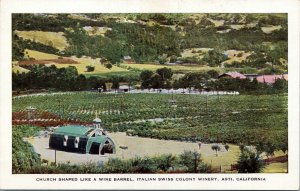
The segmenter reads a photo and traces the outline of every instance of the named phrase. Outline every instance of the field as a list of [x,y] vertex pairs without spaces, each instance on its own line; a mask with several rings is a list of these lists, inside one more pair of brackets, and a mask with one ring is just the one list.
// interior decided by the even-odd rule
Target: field
[[273,163],[267,166],[266,167],[263,172],[268,173],[274,173],[283,172],[287,172],[288,166],[287,162],[283,163]]
[[68,45],[67,40],[63,35],[63,32],[54,32],[36,31],[15,31],[18,36],[23,38],[26,39],[28,39],[37,42],[47,45],[51,46],[60,50],[64,50]]
[[223,71],[218,67],[200,66],[194,65],[196,66],[190,65],[169,65],[151,64],[124,64],[124,62],[121,66],[134,69],[143,70],[150,70],[154,71],[158,69],[166,67],[171,69],[176,72],[189,72],[193,71],[196,72],[212,70],[213,69],[217,71]]
[[29,70],[16,65],[13,65],[12,70],[12,72],[17,73],[24,73],[22,72],[26,73],[30,71]]
[[58,59],[59,56],[58,56],[54,54],[43,53],[43,52],[33,50],[25,49],[25,55],[27,55],[31,58],[34,58],[36,60],[53,59]]
[[[26,49],[25,52],[30,58],[36,59],[32,61],[26,61],[29,62],[42,62],[45,60],[54,60],[50,63],[47,65],[54,65],[58,68],[61,68],[71,66],[75,66],[80,74],[84,74],[88,76],[95,75],[99,75],[106,74],[104,75],[113,74],[125,74],[137,73],[137,71],[146,70],[150,70],[154,71],[158,69],[166,67],[171,69],[175,72],[181,72],[186,73],[184,72],[201,71],[207,71],[213,69],[220,72],[220,73],[225,71],[217,67],[185,65],[171,65],[149,64],[128,64],[122,63],[119,67],[115,65],[110,69],[108,69],[100,63],[100,58],[96,58],[86,57],[78,58],[74,56],[68,57],[64,57],[64,59],[69,59],[78,62],[78,64],[69,63],[65,63],[61,64],[54,61],[59,58],[59,56],[52,54],[45,53],[33,50]],[[89,65],[94,66],[96,70],[89,72],[87,72],[85,67]]]
[[[110,133],[117,146],[117,154],[98,158],[89,155],[78,158],[79,154],[58,152],[59,162],[84,163],[102,160],[107,162],[108,157],[117,157],[127,159],[136,156],[153,156],[170,153],[177,155],[186,150],[196,151],[200,153],[205,163],[210,164],[215,168],[221,167],[223,172],[229,170],[231,164],[236,164],[240,152],[239,145],[271,144],[276,147],[274,156],[283,156],[280,146],[287,141],[287,95],[269,95],[253,96],[249,95],[231,96],[210,96],[173,94],[102,94],[89,92],[73,93],[67,93],[46,94],[16,97],[13,98],[13,124],[29,124],[41,126],[55,126],[66,123],[77,124],[91,123],[97,114],[102,119],[103,125]],[[53,151],[48,149],[48,138],[42,137],[29,139],[36,151],[41,154],[42,158],[53,161]],[[266,167],[265,172],[286,172],[287,168],[283,163],[272,163]],[[28,122],[26,107],[32,106],[37,108]],[[215,143],[219,144],[221,148],[217,155],[210,147]],[[128,150],[124,151],[118,148],[122,145],[128,146]],[[229,150],[225,151],[224,144],[229,144]],[[169,102],[175,100],[176,107]],[[202,142],[201,148],[198,147],[198,142]]]
[[[128,134],[161,139],[170,139],[184,141],[189,141],[218,142],[239,144],[241,143],[253,145],[262,142],[275,144],[279,148],[287,139],[287,97],[282,95],[272,95],[252,96],[248,95],[234,96],[205,96],[193,95],[149,94],[108,94],[86,93],[71,93],[61,95],[57,94],[53,95],[19,97],[13,99],[13,112],[24,112],[29,105],[37,108],[37,112],[43,112],[45,111],[58,116],[63,120],[68,120],[76,122],[91,122],[97,113],[101,118],[106,128],[111,131],[118,131],[127,132]],[[170,99],[176,100],[176,106],[171,106]],[[272,143],[274,138],[277,143]]]
[[[73,60],[79,63],[77,64],[70,64],[66,63],[62,64],[54,62],[47,65],[54,65],[58,68],[61,68],[71,66],[75,66],[80,74],[94,75],[101,74],[114,73],[125,72],[129,72],[128,70],[115,66],[114,65],[111,69],[107,69],[104,65],[100,64],[100,59],[98,58],[92,59],[94,58],[86,57],[78,58],[74,56],[70,57],[63,57],[65,58]],[[25,52],[27,52],[29,56],[29,57],[33,58],[37,60],[58,59],[59,56],[53,54],[49,54],[37,51],[31,50],[26,49]],[[91,72],[87,72],[86,66],[88,66],[89,65],[94,66],[95,70]]]

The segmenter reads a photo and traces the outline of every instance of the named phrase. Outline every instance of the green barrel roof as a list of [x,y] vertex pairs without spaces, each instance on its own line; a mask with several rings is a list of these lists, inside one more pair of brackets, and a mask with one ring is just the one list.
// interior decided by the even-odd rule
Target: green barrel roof
[[87,133],[94,128],[84,126],[76,125],[66,125],[68,126],[64,126],[60,127],[54,131],[54,133],[59,134],[63,134],[77,136],[87,136]]

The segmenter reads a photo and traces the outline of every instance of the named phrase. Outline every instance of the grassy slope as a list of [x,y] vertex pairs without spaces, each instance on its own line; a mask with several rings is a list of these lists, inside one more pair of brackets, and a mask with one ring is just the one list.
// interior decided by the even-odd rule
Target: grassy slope
[[287,172],[288,167],[288,163],[286,162],[284,163],[273,163],[266,166],[266,168],[262,171],[265,173],[274,173]]
[[141,70],[150,70],[154,71],[158,69],[163,68],[165,67],[170,68],[174,71],[180,71],[184,72],[193,71],[206,71],[214,69],[221,72],[222,71],[221,69],[217,67],[201,66],[192,66],[174,65],[168,65],[150,64],[124,64],[124,63],[120,65],[133,68]]
[[[67,67],[71,65],[76,67],[77,68],[79,73],[87,75],[107,74],[114,73],[131,73],[128,70],[120,67],[115,66],[114,65],[112,69],[107,69],[107,68],[100,64],[100,59],[84,58],[78,58],[74,56],[69,58],[79,62],[81,64],[55,64],[58,68]],[[175,71],[180,71],[184,72],[193,71],[205,71],[209,70],[214,69],[220,72],[224,71],[217,67],[213,67],[203,66],[205,67],[197,66],[181,66],[177,65],[173,66],[164,65],[152,64],[124,64],[124,63],[120,65],[122,66],[129,67],[141,70],[150,70],[154,71],[160,68],[166,67],[170,68]],[[52,54],[45,53],[37,51],[26,49],[25,52],[27,52],[30,58],[31,57],[37,59],[35,60],[48,59],[57,59],[59,56]],[[86,72],[86,67],[87,65],[91,65],[95,66],[95,70],[92,72]]]
[[29,70],[19,66],[13,65],[12,70],[12,72],[17,73],[24,73],[22,72],[26,73],[30,71]]
[[[128,72],[128,70],[115,66],[112,67],[114,68],[108,69],[100,64],[100,59],[85,58],[69,57],[72,59],[79,62],[79,64],[54,64],[57,68],[61,68],[71,66],[75,66],[80,74],[94,75],[99,74],[113,73],[124,72]],[[25,49],[27,50],[24,52],[28,52],[29,57],[35,58],[36,60],[45,59],[57,59],[58,57],[57,55],[44,53],[42,52]],[[86,72],[86,66],[87,66],[90,65],[95,66],[95,70],[92,72]]]
[[58,59],[59,56],[52,54],[45,53],[33,50],[25,49],[25,54],[27,53],[29,57],[33,58],[37,60],[50,59]]
[[62,32],[53,32],[35,31],[16,31],[16,34],[22,38],[31,40],[35,39],[36,42],[39,42],[46,45],[50,45],[50,40],[52,44],[51,46],[52,46],[60,50],[61,50],[65,49],[68,45],[66,38],[64,37]]

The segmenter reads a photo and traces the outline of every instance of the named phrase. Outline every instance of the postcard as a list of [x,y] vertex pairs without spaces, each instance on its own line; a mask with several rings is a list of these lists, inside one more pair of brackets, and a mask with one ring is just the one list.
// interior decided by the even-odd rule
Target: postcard
[[288,190],[299,189],[299,1],[260,0],[248,1],[231,0],[227,1],[147,1],[143,0],[109,1],[52,1],[42,3],[36,0],[22,1],[1,1],[1,130],[0,134],[1,156],[0,189],[148,189],[200,190],[207,189]]

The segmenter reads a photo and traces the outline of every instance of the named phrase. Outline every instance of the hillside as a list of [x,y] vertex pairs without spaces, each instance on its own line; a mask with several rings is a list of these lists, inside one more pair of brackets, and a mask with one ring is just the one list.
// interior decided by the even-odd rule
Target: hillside
[[[149,63],[159,63],[163,65],[170,63],[177,65],[191,65],[199,67],[226,68],[233,70],[250,70],[262,73],[274,72],[279,73],[287,72],[287,14],[281,14],[13,14],[13,60],[17,61],[29,59],[47,59],[47,55],[37,56],[28,56],[24,50],[28,49],[44,53],[49,53],[58,57],[77,57],[80,63],[85,63],[78,69],[80,73],[87,74],[84,67],[95,62],[96,58],[105,60],[113,64],[126,63],[125,57],[129,57],[136,64]],[[111,70],[97,65],[94,74],[113,72],[123,72],[127,70],[114,66]],[[90,57],[92,60],[80,60],[82,57]],[[272,69],[268,63],[273,63]],[[282,60],[286,61],[283,65]]]

